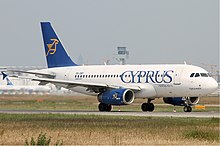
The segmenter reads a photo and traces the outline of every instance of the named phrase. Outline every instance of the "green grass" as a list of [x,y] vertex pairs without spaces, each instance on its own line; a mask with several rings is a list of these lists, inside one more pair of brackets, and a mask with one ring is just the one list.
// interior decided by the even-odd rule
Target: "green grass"
[[[46,133],[53,140],[62,140],[64,145],[69,144],[99,145],[108,144],[112,145],[117,144],[130,145],[134,144],[138,145],[149,144],[200,144],[219,144],[219,126],[220,118],[168,118],[152,117],[112,116],[84,115],[74,115],[52,114],[33,114],[29,115],[19,114],[0,114],[0,144],[19,144],[24,145],[25,139],[29,139],[32,137],[36,138],[41,132]],[[56,143],[52,140],[52,144]]]
[[[70,144],[75,145],[81,144],[86,145],[150,145],[154,144],[159,145],[177,145],[181,144],[186,145],[219,145],[219,118],[174,118],[168,117],[164,118],[160,117],[143,117],[121,116],[109,116],[87,115],[42,114],[0,114],[0,144],[3,145],[16,145],[14,144],[24,145],[26,139],[37,138],[41,132],[46,133],[47,137],[51,137],[51,144],[56,144],[56,140],[61,140],[64,145]],[[19,96],[0,96],[0,109],[6,109],[41,110],[45,110],[49,109],[56,110],[91,110],[98,111],[98,103],[96,97],[82,97],[60,96],[29,96],[21,95]],[[206,97],[208,98],[202,98],[200,104],[218,104],[215,106],[206,106],[205,110],[192,109],[196,112],[205,111],[219,111],[219,98]],[[120,106],[121,111],[141,111],[140,105],[147,100],[137,99],[134,104],[126,106]],[[166,104],[162,104],[163,102],[160,98],[154,101],[155,105],[155,112],[162,111],[173,111],[173,106]],[[183,112],[183,107],[175,107],[177,112]],[[113,111],[116,111],[120,108],[114,105]]]
[[184,135],[186,138],[197,139],[201,140],[216,141],[220,140],[219,138],[219,134],[218,131],[212,131],[196,130],[189,130],[189,131],[187,130]]

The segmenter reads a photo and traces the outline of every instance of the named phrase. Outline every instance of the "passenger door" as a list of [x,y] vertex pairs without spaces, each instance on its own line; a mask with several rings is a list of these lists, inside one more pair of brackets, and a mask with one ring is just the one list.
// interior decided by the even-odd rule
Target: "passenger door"
[[178,68],[175,70],[174,79],[174,83],[172,84],[177,85],[181,85],[181,77],[183,70],[182,68]]

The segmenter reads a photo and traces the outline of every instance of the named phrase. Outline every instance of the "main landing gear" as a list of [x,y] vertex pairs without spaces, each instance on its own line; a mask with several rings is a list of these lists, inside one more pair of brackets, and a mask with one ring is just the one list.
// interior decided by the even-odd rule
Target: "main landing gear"
[[108,104],[100,103],[98,107],[99,109],[99,111],[111,111],[112,107],[112,105]]
[[183,108],[184,112],[191,112],[192,111],[192,107],[190,106],[186,106]]
[[155,104],[151,103],[151,98],[150,100],[149,98],[147,103],[143,103],[141,107],[142,111],[146,112],[147,111],[151,112],[154,111],[154,105]]

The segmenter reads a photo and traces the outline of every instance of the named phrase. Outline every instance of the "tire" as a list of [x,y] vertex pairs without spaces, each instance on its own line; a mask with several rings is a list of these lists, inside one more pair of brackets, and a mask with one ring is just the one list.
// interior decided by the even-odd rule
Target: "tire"
[[99,111],[111,111],[112,107],[110,104],[108,104],[100,103],[98,107],[99,109]]
[[99,109],[99,111],[106,111],[106,104],[102,103],[100,103],[98,107]]
[[188,112],[191,112],[192,111],[192,107],[188,106]]
[[154,105],[153,103],[148,103],[148,111],[150,112],[154,111],[155,106]]
[[106,111],[111,111],[112,107],[113,106],[109,104],[109,105],[106,106]]
[[148,112],[148,104],[147,103],[143,103],[141,106],[142,111],[146,112],[147,110]]
[[190,106],[186,106],[183,108],[184,112],[191,112],[192,111],[192,107]]

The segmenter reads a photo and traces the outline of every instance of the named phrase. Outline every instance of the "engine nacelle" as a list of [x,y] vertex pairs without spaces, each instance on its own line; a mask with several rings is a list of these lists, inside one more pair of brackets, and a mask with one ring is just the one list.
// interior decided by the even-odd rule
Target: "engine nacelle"
[[164,97],[163,100],[165,103],[174,105],[176,106],[180,106],[193,105],[197,104],[199,101],[199,97]]
[[111,89],[113,90],[108,90],[98,95],[98,101],[102,103],[114,105],[127,105],[133,103],[135,96],[134,97],[134,92],[132,90],[126,89]]

